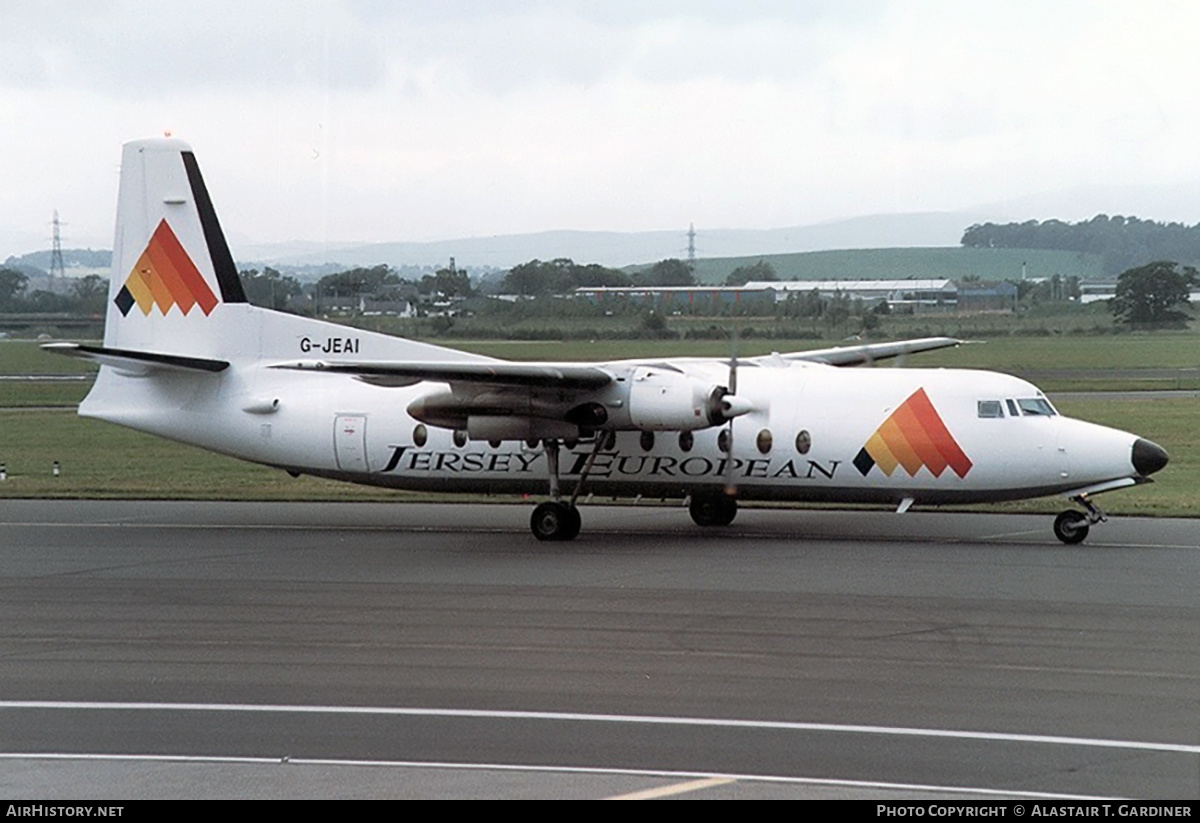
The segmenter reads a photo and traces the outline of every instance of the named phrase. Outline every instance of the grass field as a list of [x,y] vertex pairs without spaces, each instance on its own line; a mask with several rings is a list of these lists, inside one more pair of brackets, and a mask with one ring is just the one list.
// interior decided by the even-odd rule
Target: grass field
[[0,381],[0,408],[25,407],[72,407],[78,405],[89,390],[91,380],[66,382],[56,381],[39,381],[21,382]]
[[[1200,332],[1160,332],[1143,334],[1101,335],[1005,336],[991,337],[954,349],[920,355],[912,365],[981,368],[1004,371],[1031,369],[1066,369],[1163,368],[1200,369]],[[574,360],[591,361],[641,357],[693,356],[728,356],[730,344],[727,340],[489,340],[445,338],[429,340],[441,345],[514,360]],[[50,354],[31,341],[0,341],[0,374],[94,374],[96,367],[86,361]],[[778,351],[796,351],[852,344],[857,341],[794,339],[762,339],[750,337],[738,339],[739,355],[750,356]],[[756,320],[752,317],[740,325],[754,327]]]
[[[71,410],[33,411],[0,411],[0,463],[5,463],[9,478],[0,484],[0,497],[73,498],[232,499],[291,500],[402,500],[405,495],[306,477],[294,479],[282,471],[252,464],[105,423],[80,418]],[[54,478],[51,467],[58,460],[62,475]]]
[[94,373],[97,369],[95,365],[78,359],[50,354],[40,348],[40,344],[25,340],[0,340],[0,374],[37,374],[58,375]]
[[[1188,332],[1163,332],[1159,333],[1100,336],[1008,337],[991,338],[953,349],[919,355],[919,365],[992,369],[1002,371],[1029,369],[1200,368],[1200,334]],[[591,361],[641,357],[696,356],[728,356],[730,344],[727,340],[581,340],[557,341],[449,339],[429,341],[442,345],[514,360],[576,360]],[[0,374],[93,374],[97,367],[85,361],[54,355],[27,341],[0,341]],[[840,345],[853,345],[855,341],[767,340],[750,338],[737,341],[741,357],[780,351],[796,351]]]
[[[1200,335],[1189,333],[1162,333],[1156,334],[1089,337],[1011,337],[991,339],[945,350],[913,356],[910,365],[964,368],[985,368],[998,371],[1038,369],[1189,368],[1200,370]],[[728,356],[729,342],[721,340],[691,341],[676,340],[582,341],[494,341],[450,340],[440,344],[514,360],[591,360],[646,357],[689,356]],[[750,356],[778,351],[798,351],[856,343],[806,340],[767,340],[745,339],[738,342],[739,355]]]

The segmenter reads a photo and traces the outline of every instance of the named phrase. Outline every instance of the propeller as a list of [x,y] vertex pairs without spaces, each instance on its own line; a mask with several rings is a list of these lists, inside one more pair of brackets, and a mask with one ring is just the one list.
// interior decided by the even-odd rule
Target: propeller
[[734,422],[737,416],[745,413],[740,407],[749,405],[737,396],[738,344],[738,334],[737,323],[731,325],[731,352],[728,385],[728,393],[722,399],[722,405],[728,420],[726,432],[726,456],[724,493],[731,498],[737,498],[737,489],[734,477],[734,451],[733,432]]

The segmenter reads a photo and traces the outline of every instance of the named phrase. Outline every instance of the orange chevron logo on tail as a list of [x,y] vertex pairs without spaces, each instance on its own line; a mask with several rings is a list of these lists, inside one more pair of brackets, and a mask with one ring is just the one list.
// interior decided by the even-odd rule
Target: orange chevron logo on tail
[[165,316],[172,306],[178,306],[183,314],[187,315],[193,307],[198,305],[207,317],[219,301],[164,218],[159,224],[114,301],[125,317],[135,304],[147,317],[155,305]]
[[852,462],[864,477],[874,466],[878,466],[885,475],[890,477],[897,465],[902,466],[909,476],[914,476],[923,465],[937,478],[949,467],[962,479],[974,465],[961,449],[945,425],[922,388],[915,392],[891,414],[868,440]]

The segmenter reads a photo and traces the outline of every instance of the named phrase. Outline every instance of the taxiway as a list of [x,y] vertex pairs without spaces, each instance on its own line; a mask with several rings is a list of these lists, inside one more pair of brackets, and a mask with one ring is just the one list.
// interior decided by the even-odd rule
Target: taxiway
[[251,504],[120,501],[3,501],[0,512],[0,792],[49,798],[348,796],[598,797],[685,786],[678,796],[1094,796],[1199,797],[1200,784],[1200,537],[1192,521],[1115,518],[1080,546],[1063,547],[1050,535],[1048,517],[931,513],[745,510],[730,529],[698,530],[681,508],[586,506],[584,535],[572,544],[540,544],[527,534],[528,507],[499,505]]

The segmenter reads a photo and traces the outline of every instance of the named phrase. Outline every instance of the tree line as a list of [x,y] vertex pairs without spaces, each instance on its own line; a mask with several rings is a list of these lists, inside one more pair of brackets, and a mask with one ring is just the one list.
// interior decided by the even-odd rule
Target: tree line
[[1021,223],[996,224],[992,223],[976,224],[966,229],[961,240],[961,245],[969,248],[996,248],[1057,250],[1100,255],[1104,273],[1111,275],[1157,260],[1179,261],[1184,264],[1200,264],[1200,223],[1192,226],[1174,222],[1166,223],[1130,217],[1100,214],[1086,221],[1071,223],[1054,219],[1043,221],[1031,220]]
[[108,290],[108,280],[95,274],[71,280],[68,290],[62,293],[39,289],[29,290],[29,277],[23,272],[14,268],[0,267],[0,312],[19,313],[76,314],[87,315],[103,313],[105,300]]
[[690,265],[678,259],[665,259],[644,270],[631,273],[594,264],[579,264],[568,258],[560,258],[549,261],[534,260],[514,266],[505,276],[500,286],[500,292],[528,297],[558,294],[569,294],[579,288],[594,288],[598,287],[621,288],[657,286],[683,286],[694,285],[696,281]]

